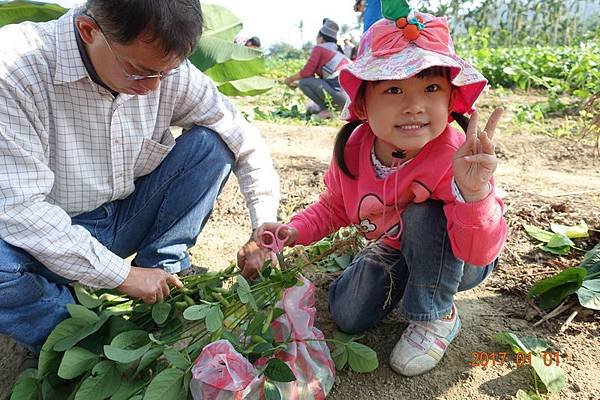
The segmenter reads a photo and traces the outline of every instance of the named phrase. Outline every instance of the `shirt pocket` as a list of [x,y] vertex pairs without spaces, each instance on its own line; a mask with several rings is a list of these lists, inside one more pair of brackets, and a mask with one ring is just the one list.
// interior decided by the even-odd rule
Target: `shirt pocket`
[[146,175],[154,170],[166,157],[175,144],[173,139],[172,143],[164,144],[148,138],[144,138],[142,145],[134,166],[134,178],[137,178]]

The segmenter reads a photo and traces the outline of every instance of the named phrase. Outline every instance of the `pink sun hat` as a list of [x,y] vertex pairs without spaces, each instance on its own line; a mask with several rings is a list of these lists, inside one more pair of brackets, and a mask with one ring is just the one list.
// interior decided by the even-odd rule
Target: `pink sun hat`
[[451,111],[463,114],[472,112],[474,103],[488,83],[485,77],[472,66],[456,55],[448,27],[446,18],[411,10],[405,1],[391,0],[382,0],[382,7],[385,18],[370,27],[361,38],[356,60],[340,72],[339,81],[348,96],[341,118],[349,121],[358,119],[353,110],[353,104],[362,81],[401,80],[409,78],[428,68],[436,66],[448,67],[450,71],[450,81],[457,92]]

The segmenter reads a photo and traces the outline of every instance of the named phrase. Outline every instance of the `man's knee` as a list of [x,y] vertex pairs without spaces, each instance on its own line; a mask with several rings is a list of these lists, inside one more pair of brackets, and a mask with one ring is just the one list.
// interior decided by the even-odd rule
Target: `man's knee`
[[[229,172],[234,164],[234,155],[218,133],[208,128],[201,126],[195,126],[178,138],[177,143],[185,151],[189,151],[192,158],[197,162],[208,163],[212,170],[220,170],[224,168]],[[189,161],[194,164],[194,160]]]

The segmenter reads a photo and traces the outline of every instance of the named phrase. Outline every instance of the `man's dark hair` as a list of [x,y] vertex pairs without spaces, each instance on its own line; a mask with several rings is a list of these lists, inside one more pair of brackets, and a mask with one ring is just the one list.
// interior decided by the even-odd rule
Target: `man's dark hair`
[[199,0],[87,0],[86,6],[88,14],[96,20],[107,37],[121,44],[128,44],[145,32],[149,33],[148,42],[158,40],[162,45],[166,55],[174,53],[184,58],[194,50],[203,28],[203,17]]

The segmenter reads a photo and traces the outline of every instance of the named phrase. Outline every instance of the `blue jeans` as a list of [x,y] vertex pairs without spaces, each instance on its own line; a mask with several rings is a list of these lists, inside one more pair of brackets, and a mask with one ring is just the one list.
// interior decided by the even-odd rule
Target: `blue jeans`
[[497,260],[490,264],[482,267],[466,264],[453,255],[446,227],[446,222],[441,203],[432,201],[409,205],[402,214],[403,228],[401,239],[401,249],[397,250],[380,242],[375,243],[362,250],[355,258],[350,266],[329,287],[329,307],[333,320],[342,331],[349,333],[356,333],[366,330],[379,322],[386,316],[400,303],[402,311],[406,318],[413,321],[428,321],[440,319],[450,312],[455,294],[459,291],[471,289],[485,280],[497,264]]
[[[172,273],[188,268],[191,264],[186,250],[195,244],[196,239],[211,213],[217,196],[228,177],[234,162],[233,154],[215,132],[203,127],[195,127],[178,138],[174,147],[155,171],[136,180],[134,192],[126,198],[105,204],[96,209],[72,218],[72,223],[86,228],[93,236],[114,253],[125,258],[137,253],[132,264],[144,267],[158,267]],[[59,322],[67,317],[66,305],[74,302],[67,280],[50,271],[28,253],[0,239],[0,333],[5,334],[34,351],[38,350],[49,334]]]

